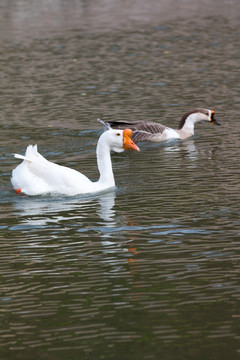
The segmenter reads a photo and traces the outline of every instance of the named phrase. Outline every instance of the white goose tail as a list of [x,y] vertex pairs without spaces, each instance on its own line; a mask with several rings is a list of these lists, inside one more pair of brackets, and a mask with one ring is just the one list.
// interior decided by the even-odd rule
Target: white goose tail
[[39,154],[37,149],[37,145],[29,145],[26,150],[25,155],[15,154],[14,153],[14,157],[20,159],[25,160],[31,162],[35,161],[39,156],[41,154]]

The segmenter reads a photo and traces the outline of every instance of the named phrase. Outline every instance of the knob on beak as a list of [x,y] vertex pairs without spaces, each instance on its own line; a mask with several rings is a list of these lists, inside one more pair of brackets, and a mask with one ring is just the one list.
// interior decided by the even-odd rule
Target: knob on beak
[[130,129],[125,129],[123,132],[123,148],[127,150],[132,149],[130,150],[140,151],[139,147],[131,140],[132,130]]

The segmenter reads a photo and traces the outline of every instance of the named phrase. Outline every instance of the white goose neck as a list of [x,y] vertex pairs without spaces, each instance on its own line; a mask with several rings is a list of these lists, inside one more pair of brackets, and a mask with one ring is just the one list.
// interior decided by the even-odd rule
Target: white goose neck
[[97,155],[97,162],[100,175],[100,177],[98,181],[99,184],[109,187],[113,187],[115,186],[115,182],[113,173],[112,166],[110,151],[110,147],[106,140],[105,133],[103,133],[98,142],[96,151]]
[[188,133],[192,135],[194,135],[194,127],[195,123],[199,121],[197,117],[196,118],[195,114],[192,114],[187,117],[183,126],[181,129],[183,131]]

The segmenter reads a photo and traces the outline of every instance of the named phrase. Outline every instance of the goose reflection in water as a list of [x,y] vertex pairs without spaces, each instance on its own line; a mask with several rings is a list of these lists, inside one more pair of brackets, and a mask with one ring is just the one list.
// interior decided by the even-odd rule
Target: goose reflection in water
[[198,150],[195,144],[195,140],[193,139],[188,139],[186,140],[181,142],[178,140],[171,140],[164,144],[163,149],[165,153],[169,153],[170,154],[176,152],[184,151],[189,159],[194,161],[197,160],[198,154]]
[[21,197],[15,201],[14,206],[17,212],[18,220],[19,218],[21,224],[25,226],[30,226],[34,229],[34,226],[44,226],[48,224],[74,220],[82,220],[93,217],[96,212],[103,222],[114,224],[115,211],[114,209],[116,193],[115,189],[109,191],[103,192],[97,195],[88,195],[72,197],[39,197],[35,198]]

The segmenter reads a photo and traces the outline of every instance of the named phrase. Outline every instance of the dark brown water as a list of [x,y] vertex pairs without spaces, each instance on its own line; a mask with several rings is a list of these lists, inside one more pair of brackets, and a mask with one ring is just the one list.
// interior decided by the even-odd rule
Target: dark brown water
[[[240,77],[239,2],[235,1],[172,1],[54,1],[22,1],[1,1],[0,109],[1,205],[0,244],[0,307],[1,313],[0,360],[50,359],[54,360],[95,359],[134,360],[145,359],[214,360],[239,358],[240,281],[239,244],[240,239],[239,196],[239,83]],[[196,135],[191,139],[152,145],[140,144],[141,153],[112,154],[117,190],[93,196],[61,197],[39,197],[17,196],[11,189],[10,178],[12,169],[19,163],[11,153],[23,153],[28,144],[38,143],[40,152],[50,160],[79,170],[94,180],[98,177],[95,154],[96,142],[102,130],[95,119],[137,120],[153,120],[175,127],[184,112],[198,106],[214,109],[221,128],[205,123],[196,125]]]

